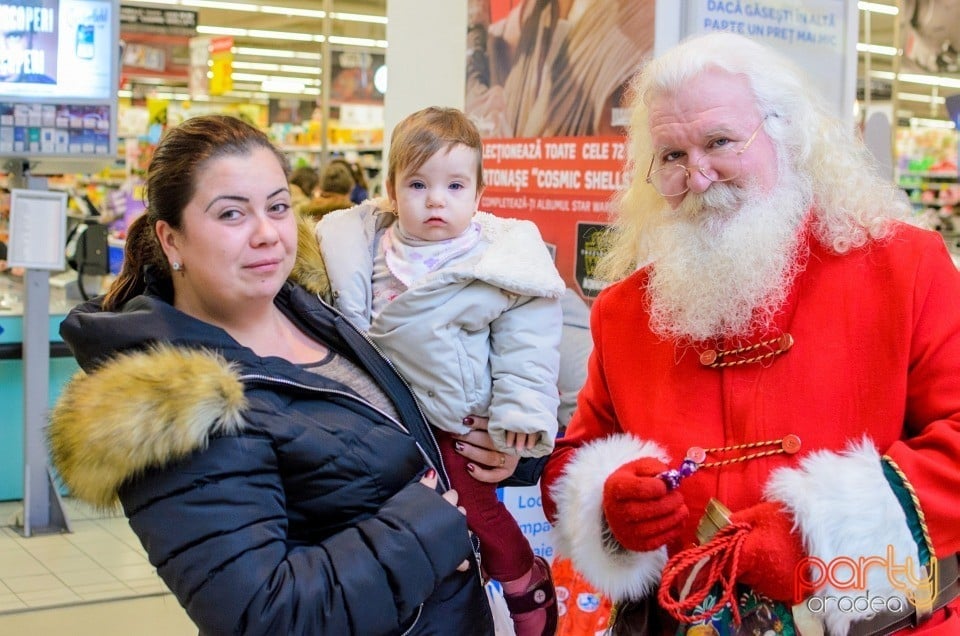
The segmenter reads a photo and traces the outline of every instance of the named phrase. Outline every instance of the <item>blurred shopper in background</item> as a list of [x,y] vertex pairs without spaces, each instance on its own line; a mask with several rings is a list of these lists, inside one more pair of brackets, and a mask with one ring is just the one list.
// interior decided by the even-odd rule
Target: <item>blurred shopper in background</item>
[[350,198],[353,203],[358,204],[362,203],[371,197],[370,186],[363,167],[356,162],[347,162],[354,180],[354,185],[350,193]]
[[351,171],[346,165],[338,161],[333,161],[323,170],[316,195],[309,204],[301,210],[304,215],[316,221],[320,220],[323,216],[332,211],[352,207],[353,203],[349,198],[355,184]]
[[317,188],[320,180],[319,174],[315,168],[308,166],[302,166],[293,170],[289,178],[291,203],[296,211],[301,211],[310,203]]

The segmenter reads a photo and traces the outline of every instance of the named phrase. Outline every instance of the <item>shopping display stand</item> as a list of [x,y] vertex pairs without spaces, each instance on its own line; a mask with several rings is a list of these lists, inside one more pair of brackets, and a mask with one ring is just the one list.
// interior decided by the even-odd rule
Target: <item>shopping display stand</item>
[[24,537],[70,530],[56,481],[49,467],[44,434],[51,395],[50,315],[51,271],[65,270],[66,193],[49,190],[46,176],[96,171],[112,164],[117,156],[117,115],[121,41],[119,31],[120,0],[62,0],[40,3],[30,0],[5,0],[12,15],[30,15],[30,34],[26,53],[12,64],[18,80],[0,83],[0,156],[11,193],[9,267],[24,267],[22,338],[24,461],[23,512],[15,525]]
[[12,160],[7,164],[8,184],[12,192],[8,262],[10,267],[25,267],[22,328],[23,334],[23,400],[24,492],[22,517],[16,520],[15,529],[24,536],[72,531],[54,478],[49,466],[44,438],[49,400],[50,359],[48,330],[50,297],[50,270],[59,271],[64,268],[64,253],[62,247],[66,230],[66,194],[48,191],[46,178],[30,176],[27,161]]

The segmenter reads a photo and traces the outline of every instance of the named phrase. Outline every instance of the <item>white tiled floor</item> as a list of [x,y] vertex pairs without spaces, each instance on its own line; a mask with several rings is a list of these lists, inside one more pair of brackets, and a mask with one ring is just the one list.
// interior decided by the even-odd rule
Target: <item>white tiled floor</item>
[[89,636],[196,636],[198,631],[172,595],[153,595],[136,597],[114,601],[105,601],[13,612],[0,613],[0,634],[7,636],[41,636],[54,635]]
[[63,502],[73,532],[23,537],[17,529],[17,520],[22,513],[22,502],[0,502],[0,621],[7,615],[82,604],[166,595],[168,604],[182,611],[148,561],[142,548],[122,515],[102,514],[68,499]]

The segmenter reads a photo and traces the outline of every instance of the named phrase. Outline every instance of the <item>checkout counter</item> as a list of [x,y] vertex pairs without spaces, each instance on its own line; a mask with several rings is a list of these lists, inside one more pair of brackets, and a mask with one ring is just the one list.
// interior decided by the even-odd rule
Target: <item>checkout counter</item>
[[[21,500],[24,496],[24,371],[23,348],[24,279],[9,272],[0,272],[0,500]],[[54,403],[67,380],[77,371],[78,367],[69,350],[59,337],[59,325],[69,310],[81,300],[76,294],[76,272],[68,271],[51,276],[48,327],[48,340],[50,344],[49,395],[50,406]],[[101,278],[86,277],[91,286]]]

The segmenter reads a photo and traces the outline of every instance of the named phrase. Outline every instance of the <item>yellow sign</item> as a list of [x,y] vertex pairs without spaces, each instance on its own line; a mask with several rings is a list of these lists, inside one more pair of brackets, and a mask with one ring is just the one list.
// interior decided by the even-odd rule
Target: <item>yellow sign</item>
[[232,67],[233,55],[232,51],[234,42],[232,37],[221,37],[212,39],[209,46],[211,71],[209,85],[209,95],[222,95],[232,90]]

